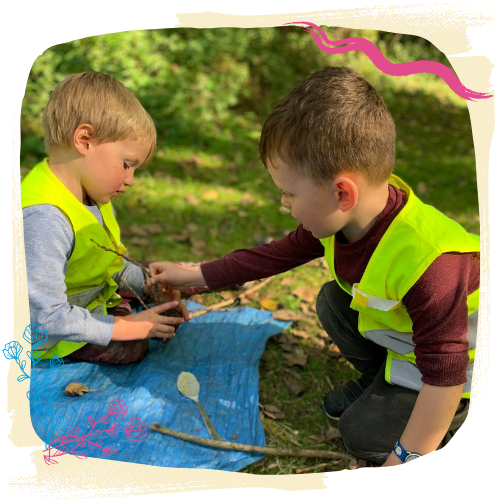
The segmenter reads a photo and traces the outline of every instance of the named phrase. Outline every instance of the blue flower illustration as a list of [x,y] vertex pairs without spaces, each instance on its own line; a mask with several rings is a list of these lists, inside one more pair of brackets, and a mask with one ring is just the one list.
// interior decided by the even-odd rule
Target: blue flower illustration
[[[42,359],[42,353],[34,350],[39,346],[47,342],[48,336],[48,332],[42,325],[30,324],[25,329],[23,335],[23,339],[30,344],[31,349],[27,351],[27,356],[31,361],[31,377],[25,370],[26,364],[26,360],[19,359],[24,349],[18,341],[12,341],[6,344],[3,350],[4,357],[9,360],[15,360],[22,373],[17,379],[20,383],[29,378],[31,382],[30,390],[26,394],[33,407],[34,413],[47,429],[47,444],[50,443],[52,433],[63,424],[63,417],[60,417],[55,423],[54,412],[52,405],[52,401],[56,398],[60,391],[57,386],[48,391],[49,384],[52,382],[52,375],[56,369],[60,368],[64,363],[63,358],[55,356],[50,359],[50,369],[41,374],[33,367]],[[47,463],[53,463],[51,459],[51,451],[49,448],[49,454],[46,458]]]
[[4,350],[3,348],[3,353],[4,355],[8,360],[13,359],[19,360],[19,358],[23,350],[23,348],[20,343],[16,341],[12,341],[7,344],[6,344]]
[[23,337],[27,342],[31,344],[31,349],[35,351],[38,346],[47,342],[48,338],[48,331],[41,325],[34,324],[30,324],[25,328],[24,332]]

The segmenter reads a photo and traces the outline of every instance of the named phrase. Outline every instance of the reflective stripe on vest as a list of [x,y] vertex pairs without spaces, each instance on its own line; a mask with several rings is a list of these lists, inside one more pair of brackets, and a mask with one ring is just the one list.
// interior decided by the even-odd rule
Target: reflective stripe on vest
[[[50,169],[46,159],[35,166],[22,181],[21,186],[22,207],[25,208],[32,205],[47,204],[55,206],[64,213],[71,225],[75,240],[74,248],[68,263],[65,279],[67,299],[70,305],[77,305],[98,314],[106,314],[106,308],[119,304],[121,298],[115,293],[118,287],[112,276],[123,268],[124,262],[122,258],[113,253],[99,248],[91,239],[100,245],[124,254],[127,250],[120,242],[120,233],[110,202],[104,205],[97,203],[103,218],[103,226],[94,216],[63,184]],[[60,341],[44,353],[44,360],[57,351],[59,356],[65,356],[86,344]]]
[[[421,375],[415,364],[414,347],[412,340],[412,322],[402,302],[405,295],[435,259],[445,252],[475,253],[479,254],[479,236],[467,233],[460,225],[428,205],[423,204],[402,180],[392,175],[389,183],[406,192],[408,201],[394,219],[377,246],[367,266],[360,282],[351,286],[336,276],[334,262],[335,236],[321,240],[325,250],[325,257],[333,276],[341,287],[353,297],[350,307],[359,312],[359,332],[374,342],[387,348],[388,354],[386,369],[386,380],[391,383],[418,390],[422,387]],[[463,397],[469,397],[477,330],[477,313],[479,305],[479,289],[467,297],[469,320],[469,354],[468,381],[464,388]]]

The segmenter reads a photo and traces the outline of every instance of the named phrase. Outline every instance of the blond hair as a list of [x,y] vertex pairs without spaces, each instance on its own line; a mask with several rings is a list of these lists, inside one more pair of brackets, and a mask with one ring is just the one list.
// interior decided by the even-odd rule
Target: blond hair
[[311,75],[291,90],[273,109],[264,124],[260,141],[260,158],[266,167],[275,166],[276,159],[280,158],[289,168],[307,175],[318,183],[331,180],[342,173],[357,172],[365,176],[370,184],[378,185],[388,180],[393,170],[395,158],[395,124],[382,98],[368,82],[353,70],[345,67],[328,67]]
[[93,125],[95,134],[92,139],[95,145],[126,140],[140,140],[151,146],[145,164],[151,160],[156,146],[156,130],[152,119],[134,95],[120,82],[115,78],[106,74],[95,72],[85,72],[71,75],[60,82],[53,91],[43,113],[43,125],[45,133],[45,144],[48,154],[54,147],[71,148],[73,141],[73,135],[77,127],[83,124]]

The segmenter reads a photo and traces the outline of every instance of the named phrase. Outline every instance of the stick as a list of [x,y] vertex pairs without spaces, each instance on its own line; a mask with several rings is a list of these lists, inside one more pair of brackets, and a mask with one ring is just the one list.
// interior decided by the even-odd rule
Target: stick
[[262,288],[275,278],[272,276],[267,278],[261,282],[231,299],[228,299],[199,311],[197,311],[189,315],[190,319],[199,316],[208,312],[222,308],[234,304],[238,300],[247,294],[252,293]]
[[141,304],[145,309],[149,309],[149,308],[143,301],[139,296],[133,289],[126,281],[125,279],[121,277],[120,280],[126,287],[127,288],[132,292],[139,301]]
[[292,456],[320,458],[341,459],[349,460],[354,457],[347,454],[339,452],[316,450],[300,450],[263,447],[243,444],[220,441],[216,441],[176,431],[169,429],[158,424],[150,424],[149,428],[154,431],[159,432],[174,437],[199,444],[206,446],[231,450],[252,452],[275,456]]
[[334,465],[338,465],[341,461],[342,460],[332,460],[332,461],[325,463],[320,464],[316,466],[312,466],[303,468],[296,468],[295,471],[298,474],[309,472],[313,471],[317,469],[322,469],[326,467]]
[[122,254],[117,251],[103,246],[99,244],[94,240],[91,237],[90,240],[100,248],[106,251],[114,253],[119,256],[128,261],[138,266],[149,276],[150,276],[150,274],[149,269],[142,265],[142,262],[136,259],[130,258],[132,257],[127,257],[123,254]]

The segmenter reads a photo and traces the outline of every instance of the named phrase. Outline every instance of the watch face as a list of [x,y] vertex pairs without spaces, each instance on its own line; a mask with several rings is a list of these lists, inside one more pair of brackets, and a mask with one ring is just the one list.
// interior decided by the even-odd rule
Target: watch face
[[413,460],[419,458],[419,455],[413,454],[409,454],[405,460],[405,463]]

